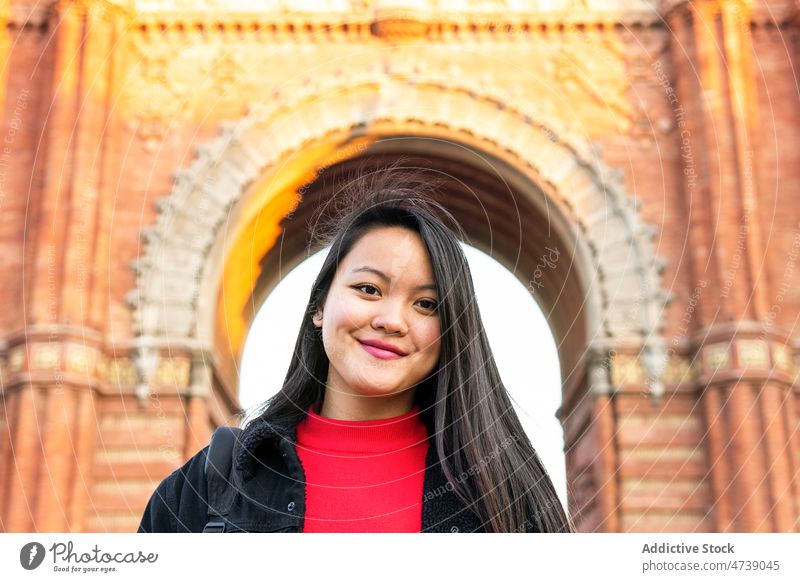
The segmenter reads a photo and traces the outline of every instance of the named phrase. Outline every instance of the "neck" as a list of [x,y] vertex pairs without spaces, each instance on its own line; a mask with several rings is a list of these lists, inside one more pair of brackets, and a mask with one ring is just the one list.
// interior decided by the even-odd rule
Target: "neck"
[[410,412],[413,406],[414,389],[408,390],[395,395],[383,397],[367,397],[356,395],[337,393],[327,389],[318,415],[333,419],[358,421],[363,420],[377,420],[396,417]]

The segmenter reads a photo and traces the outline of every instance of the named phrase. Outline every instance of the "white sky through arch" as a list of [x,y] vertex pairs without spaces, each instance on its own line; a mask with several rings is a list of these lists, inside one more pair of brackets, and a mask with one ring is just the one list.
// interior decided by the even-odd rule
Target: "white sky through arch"
[[[555,415],[561,399],[561,382],[558,355],[555,342],[544,315],[523,284],[503,266],[484,253],[462,243],[472,272],[480,311],[501,376],[509,392],[521,422],[550,475],[562,503],[566,506],[566,482],[563,433]],[[286,373],[312,283],[320,268],[328,249],[324,249],[295,268],[277,285],[255,317],[245,344],[240,373],[240,401],[243,408],[253,407],[278,391]]]

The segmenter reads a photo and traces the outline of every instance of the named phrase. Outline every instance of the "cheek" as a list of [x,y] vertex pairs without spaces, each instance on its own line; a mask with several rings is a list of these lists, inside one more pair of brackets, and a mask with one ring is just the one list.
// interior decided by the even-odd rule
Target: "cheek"
[[329,302],[326,306],[324,312],[322,337],[325,350],[330,361],[342,361],[345,351],[350,345],[347,337],[352,331],[369,325],[370,319],[369,315],[358,302],[337,300]]
[[[369,323],[370,319],[369,306],[367,302],[350,300],[339,300],[330,306],[330,321],[334,327],[346,330],[363,327]],[[326,309],[324,318],[327,320],[329,316]]]
[[435,360],[438,359],[441,341],[440,336],[440,326],[438,320],[436,320],[425,324],[420,330],[419,342],[423,351],[425,352],[426,356]]

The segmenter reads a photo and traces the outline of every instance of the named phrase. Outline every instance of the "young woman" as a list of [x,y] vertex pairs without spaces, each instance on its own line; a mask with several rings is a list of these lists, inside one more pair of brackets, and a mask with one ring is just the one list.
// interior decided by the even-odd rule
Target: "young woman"
[[236,440],[224,503],[211,507],[204,469],[208,446],[161,483],[147,505],[139,532],[202,531],[212,518],[220,531],[439,532],[567,532],[573,530],[546,472],[516,416],[497,369],[478,310],[470,270],[458,240],[465,235],[448,211],[432,199],[430,186],[391,168],[351,182],[345,209],[321,239],[331,247],[313,287],[283,388],[263,405]]

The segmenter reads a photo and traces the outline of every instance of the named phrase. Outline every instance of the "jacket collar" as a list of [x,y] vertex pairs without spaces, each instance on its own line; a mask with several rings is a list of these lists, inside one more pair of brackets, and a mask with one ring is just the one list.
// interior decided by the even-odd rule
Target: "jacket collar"
[[[422,418],[428,429],[430,444],[426,460],[422,522],[423,531],[432,532],[485,531],[481,522],[476,515],[457,498],[441,469],[433,435],[433,421],[428,415],[422,414]],[[259,419],[251,423],[240,435],[234,456],[236,468],[242,472],[243,480],[247,481],[254,476],[258,466],[262,464],[266,450],[273,449],[273,454],[278,454],[283,456],[300,466],[295,447],[297,417],[281,419]]]
[[293,447],[296,440],[296,420],[290,418],[268,419],[259,418],[251,423],[240,435],[234,458],[236,468],[249,476],[253,475],[258,465],[259,454],[262,448],[272,448],[282,452],[287,445]]
[[[302,416],[298,417],[287,417],[266,419],[260,418],[252,422],[239,437],[234,457],[236,468],[245,473],[248,477],[252,477],[259,463],[259,457],[262,447],[266,449],[272,448],[279,452],[286,453],[288,449],[294,450],[297,432],[296,427]],[[427,427],[429,438],[434,434],[434,426],[433,421],[428,414],[421,413],[420,417]]]

